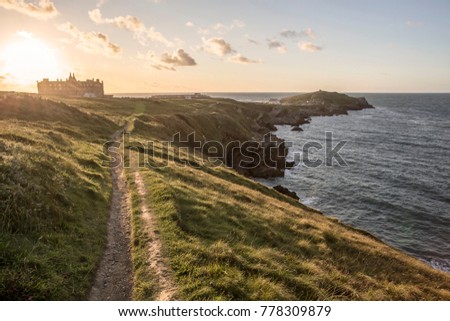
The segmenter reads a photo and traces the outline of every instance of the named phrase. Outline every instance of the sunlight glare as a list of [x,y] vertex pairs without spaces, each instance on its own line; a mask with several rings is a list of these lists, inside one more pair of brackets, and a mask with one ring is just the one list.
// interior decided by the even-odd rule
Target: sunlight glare
[[12,41],[6,44],[0,51],[0,61],[2,64],[1,72],[5,77],[5,82],[14,85],[30,85],[43,78],[57,78],[60,74],[59,62],[56,55],[56,50],[51,48],[42,41],[36,38],[30,33],[22,31],[17,33]]

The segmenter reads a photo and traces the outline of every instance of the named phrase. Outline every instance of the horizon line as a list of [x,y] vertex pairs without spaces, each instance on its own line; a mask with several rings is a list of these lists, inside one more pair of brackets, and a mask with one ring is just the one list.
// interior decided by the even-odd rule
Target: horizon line
[[[270,93],[277,94],[290,94],[295,93],[302,94],[315,92],[320,90],[312,91],[201,91],[195,90],[193,91],[159,91],[137,92],[113,92],[105,93],[105,95],[127,95],[131,94],[135,95],[140,94],[190,94],[194,93],[211,94],[266,94]],[[333,92],[348,94],[414,94],[450,94],[450,91],[446,92],[422,91],[418,91],[410,92],[406,91],[402,92],[378,91],[342,91],[324,90],[322,91]],[[34,94],[38,94],[37,92],[27,91],[3,90],[0,89],[0,93],[17,93]]]

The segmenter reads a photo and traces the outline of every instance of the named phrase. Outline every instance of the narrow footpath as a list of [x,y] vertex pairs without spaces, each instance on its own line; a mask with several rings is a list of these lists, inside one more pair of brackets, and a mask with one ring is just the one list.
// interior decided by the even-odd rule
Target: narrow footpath
[[[116,167],[112,162],[111,167],[113,190],[109,219],[107,227],[107,245],[105,250],[99,267],[96,274],[94,283],[89,296],[89,300],[97,301],[101,300],[122,301],[132,299],[133,277],[130,240],[131,230],[130,222],[131,214],[131,207],[130,194],[127,185],[122,164]],[[112,137],[112,141],[119,141],[121,135],[124,130],[118,130]]]
[[146,204],[146,197],[147,193],[142,176],[138,169],[135,173],[135,181],[140,199],[142,218],[145,223],[146,231],[151,240],[148,244],[148,262],[154,274],[155,279],[158,288],[158,292],[155,296],[155,300],[162,301],[168,301],[173,300],[176,293],[176,288],[172,279],[172,272],[163,254],[161,238],[157,227],[154,215],[149,209]]

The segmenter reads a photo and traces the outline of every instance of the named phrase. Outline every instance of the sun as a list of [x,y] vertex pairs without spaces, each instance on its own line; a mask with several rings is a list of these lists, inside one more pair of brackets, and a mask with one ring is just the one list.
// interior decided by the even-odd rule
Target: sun
[[37,80],[44,78],[56,78],[61,72],[60,64],[55,50],[41,40],[36,38],[30,33],[21,31],[17,33],[10,42],[0,49],[0,70],[4,78],[4,82],[11,85],[25,86],[35,84]]

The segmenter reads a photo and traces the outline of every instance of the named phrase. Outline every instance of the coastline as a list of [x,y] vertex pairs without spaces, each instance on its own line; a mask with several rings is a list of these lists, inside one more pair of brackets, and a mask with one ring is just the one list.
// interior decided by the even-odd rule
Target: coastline
[[[298,141],[322,141],[323,134],[322,127],[337,133],[338,139],[348,140],[343,157],[350,160],[350,168],[335,170],[298,168],[285,178],[276,178],[269,182],[262,180],[258,181],[269,186],[282,185],[299,194],[302,201],[307,200],[306,204],[338,219],[346,224],[366,230],[384,242],[424,262],[437,270],[449,273],[449,260],[445,243],[445,224],[439,224],[446,219],[443,213],[448,205],[439,201],[443,192],[439,181],[423,181],[424,177],[419,175],[422,171],[419,164],[410,164],[407,169],[417,174],[399,186],[397,182],[397,178],[402,169],[403,159],[410,156],[400,153],[408,147],[408,137],[406,133],[401,141],[395,135],[378,132],[384,129],[385,117],[391,118],[386,125],[393,123],[400,124],[391,128],[402,128],[401,123],[406,117],[405,113],[413,113],[399,108],[380,107],[375,110],[367,110],[361,113],[351,113],[350,118],[338,117],[333,119],[319,118],[306,128],[304,133],[291,133],[288,127],[282,127],[282,131],[274,134],[288,141],[296,141],[298,135]],[[363,161],[371,157],[374,146],[370,142],[379,142],[379,135],[386,135],[383,146],[386,152],[369,163]],[[395,107],[400,96],[393,100],[393,95],[386,95],[386,98],[379,96],[378,104],[387,105],[392,101]],[[392,161],[388,164],[382,165],[383,155],[388,159],[400,154],[398,162]],[[414,197],[422,188],[427,189],[420,198]],[[423,135],[423,128],[419,128],[414,131],[418,135]],[[299,150],[301,144],[294,143],[295,150]],[[415,185],[415,181],[422,182],[422,186]],[[336,195],[341,195],[341,201],[337,201]],[[422,152],[429,151],[425,144]],[[436,159],[436,162],[442,164],[442,159]],[[377,139],[371,140],[372,135],[376,135]],[[435,204],[435,208],[429,208],[430,204]],[[413,154],[422,155],[420,150]],[[338,177],[347,177],[343,181]],[[407,119],[415,119],[413,115]],[[421,212],[417,212],[416,208],[420,208]],[[381,103],[385,98],[387,103]],[[404,140],[407,145],[401,145]],[[428,175],[434,175],[432,170]],[[415,140],[418,144],[423,141]],[[345,186],[339,185],[338,180]],[[407,149],[411,153],[414,149]],[[386,172],[386,176],[379,176]],[[420,242],[417,235],[421,235]],[[417,101],[416,97],[411,101]],[[424,102],[428,101],[424,96]]]

